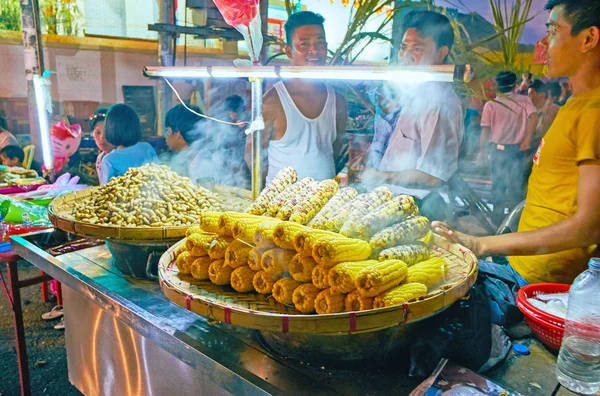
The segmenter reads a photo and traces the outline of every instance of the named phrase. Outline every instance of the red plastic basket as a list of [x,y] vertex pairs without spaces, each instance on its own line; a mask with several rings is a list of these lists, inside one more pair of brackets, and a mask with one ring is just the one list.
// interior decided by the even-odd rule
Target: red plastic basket
[[554,350],[559,350],[561,345],[564,332],[564,319],[545,312],[537,308],[529,303],[528,299],[536,296],[540,294],[550,294],[565,293],[569,291],[571,285],[563,284],[544,283],[546,284],[534,284],[526,286],[520,289],[518,293],[516,302],[518,307],[523,313],[528,324],[532,329],[535,335],[548,347]]

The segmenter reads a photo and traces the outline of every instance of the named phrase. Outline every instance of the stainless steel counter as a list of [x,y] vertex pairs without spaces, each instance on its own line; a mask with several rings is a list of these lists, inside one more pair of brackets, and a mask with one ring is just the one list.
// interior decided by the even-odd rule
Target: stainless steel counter
[[[405,377],[401,362],[406,359],[399,357],[397,366],[390,365],[380,368],[367,367],[339,369],[312,366],[307,362],[293,361],[277,355],[265,348],[254,331],[219,323],[213,323],[172,303],[162,294],[158,283],[125,277],[112,264],[111,256],[104,245],[54,257],[42,249],[61,233],[50,231],[12,239],[12,248],[19,255],[62,283],[65,302],[66,339],[70,381],[83,393],[91,395],[127,394],[131,395],[244,394],[382,394],[407,395],[421,381]],[[519,370],[497,370],[492,379],[527,394],[550,394],[556,387],[551,354],[542,348],[537,348],[536,353],[516,360],[511,356],[511,367],[528,367],[539,361],[536,371],[521,375]],[[527,382],[534,382],[536,386],[528,387]]]

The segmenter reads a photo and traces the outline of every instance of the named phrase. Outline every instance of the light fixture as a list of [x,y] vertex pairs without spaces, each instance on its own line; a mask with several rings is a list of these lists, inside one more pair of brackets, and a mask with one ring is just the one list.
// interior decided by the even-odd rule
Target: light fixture
[[38,119],[43,159],[43,163],[48,171],[53,171],[53,165],[52,150],[51,143],[48,116],[46,109],[47,105],[46,100],[47,79],[39,75],[33,75],[33,83]]

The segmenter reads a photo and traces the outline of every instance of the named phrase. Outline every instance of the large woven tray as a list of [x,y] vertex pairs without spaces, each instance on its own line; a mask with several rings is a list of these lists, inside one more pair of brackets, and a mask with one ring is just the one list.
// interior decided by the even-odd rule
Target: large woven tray
[[460,245],[452,244],[437,235],[434,238],[434,255],[443,257],[449,263],[449,274],[444,281],[430,289],[430,293],[426,297],[403,305],[363,311],[321,315],[300,315],[293,306],[286,306],[278,303],[271,297],[255,293],[238,293],[228,286],[217,286],[208,281],[199,281],[188,275],[180,274],[174,264],[175,252],[186,240],[179,241],[163,255],[159,263],[158,270],[162,290],[171,301],[196,313],[214,320],[268,332],[309,333],[315,335],[339,335],[372,332],[425,319],[441,312],[466,295],[476,280],[478,270],[477,259],[470,251]]

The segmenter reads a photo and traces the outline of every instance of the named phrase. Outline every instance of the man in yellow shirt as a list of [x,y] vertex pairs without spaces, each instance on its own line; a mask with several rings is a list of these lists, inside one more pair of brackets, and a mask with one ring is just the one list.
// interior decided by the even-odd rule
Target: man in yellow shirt
[[597,246],[600,241],[600,1],[578,0],[550,0],[545,8],[551,11],[547,25],[548,31],[542,42],[546,47],[548,71],[550,77],[568,76],[572,82],[574,95],[560,111],[554,123],[540,144],[534,162],[526,202],[517,233],[491,237],[475,237],[454,231],[446,224],[437,221],[432,224],[436,231],[450,240],[464,244],[479,256],[506,255],[521,284],[547,282],[571,283],[578,274],[585,270],[588,259],[597,254]]

